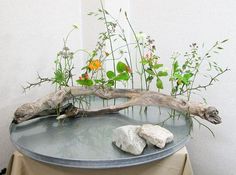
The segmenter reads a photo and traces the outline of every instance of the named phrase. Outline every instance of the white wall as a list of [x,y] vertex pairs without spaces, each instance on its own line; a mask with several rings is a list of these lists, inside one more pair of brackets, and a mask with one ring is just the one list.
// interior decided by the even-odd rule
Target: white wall
[[[46,92],[52,91],[52,87],[48,85],[41,88],[33,89],[26,94],[22,93],[21,85],[25,85],[27,81],[34,81],[36,76],[36,71],[44,75],[52,74],[54,60],[57,52],[62,46],[62,39],[68,32],[72,28],[72,24],[81,22],[81,18],[80,1],[76,0],[59,0],[55,1],[41,0],[34,1],[30,0],[0,0],[0,71],[1,69],[0,78],[0,112],[1,110],[0,127],[1,138],[0,141],[0,168],[6,167],[12,151],[14,150],[9,139],[8,128],[13,116],[14,111],[16,107],[25,102],[34,100],[42,96]],[[80,33],[74,33],[71,43],[74,47],[80,47],[81,43]]]
[[157,40],[158,50],[163,62],[169,62],[169,57],[173,51],[182,51],[186,49],[190,43],[195,42],[201,43],[205,42],[205,45],[209,47],[217,40],[222,40],[229,37],[230,41],[226,45],[225,50],[219,56],[219,63],[223,66],[229,66],[231,71],[222,77],[220,83],[216,83],[214,87],[209,89],[206,94],[209,103],[215,106],[219,109],[223,122],[222,124],[216,126],[206,123],[215,131],[216,138],[213,138],[209,132],[204,128],[198,129],[197,123],[195,126],[193,137],[187,145],[195,174],[198,175],[210,175],[208,174],[220,175],[225,174],[230,175],[235,174],[236,168],[236,140],[235,117],[235,110],[236,103],[235,99],[236,79],[236,62],[235,58],[236,52],[236,1],[232,0],[200,0],[196,1],[184,0],[179,1],[163,0],[151,0],[147,1],[143,0],[131,0],[131,13],[133,21],[137,29],[146,31],[150,34]]
[[[232,0],[201,0],[195,1],[183,0],[179,1],[161,0],[131,0],[127,1],[123,0],[119,3],[115,0],[109,0],[105,7],[113,11],[119,10],[120,6],[126,9],[129,13],[135,28],[153,36],[156,40],[159,53],[163,63],[169,64],[169,59],[173,51],[184,51],[190,43],[195,42],[201,43],[205,42],[205,46],[209,46],[217,40],[230,39],[223,52],[219,57],[219,61],[222,65],[231,67],[231,72],[227,73],[222,79],[214,88],[210,88],[206,93],[209,104],[217,106],[223,119],[223,123],[217,126],[209,125],[215,132],[216,138],[211,137],[210,133],[202,127],[199,131],[197,124],[194,131],[193,137],[187,145],[195,174],[198,175],[219,174],[233,174],[236,170],[234,166],[236,159],[236,130],[234,126],[234,108],[236,105],[234,98],[234,90],[236,87],[236,79],[234,76],[236,73],[236,62],[234,57],[236,54],[236,1]],[[24,95],[20,86],[24,84],[26,80],[33,81],[36,75],[35,71],[47,75],[52,72],[54,55],[61,48],[62,42],[62,37],[70,30],[70,26],[75,23],[79,23],[83,26],[81,32],[75,33],[71,43],[76,47],[82,46],[81,37],[85,48],[93,48],[96,35],[94,35],[104,28],[85,15],[87,12],[96,10],[99,4],[97,0],[83,0],[82,2],[75,0],[68,1],[64,0],[52,1],[40,0],[36,1],[24,0],[0,0],[0,78],[1,82],[0,91],[0,109],[1,113],[0,126],[1,137],[0,142],[0,168],[6,166],[10,155],[13,149],[9,140],[8,127],[16,107],[24,102],[40,97],[44,93],[53,89],[49,86],[33,89]]]

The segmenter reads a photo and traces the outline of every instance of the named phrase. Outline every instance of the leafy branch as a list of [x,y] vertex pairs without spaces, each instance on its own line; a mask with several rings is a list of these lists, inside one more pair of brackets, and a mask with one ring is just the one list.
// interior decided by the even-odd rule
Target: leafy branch
[[179,94],[176,95],[180,95],[187,92],[188,91],[192,91],[197,90],[195,91],[200,91],[200,89],[205,89],[205,91],[208,87],[213,85],[213,81],[214,82],[218,80],[217,78],[223,74],[228,71],[229,71],[231,70],[227,68],[218,73],[213,77],[211,77],[208,83],[204,85],[199,85],[190,89],[187,89],[181,92],[183,93]]
[[[122,27],[118,20],[113,17],[108,11],[107,13],[113,20],[116,26],[117,25],[119,27],[120,31],[121,34],[118,34],[118,37],[122,39],[122,42],[123,40],[125,42],[125,46],[127,50],[129,58],[129,63],[125,57],[126,64],[131,68],[132,71],[133,69],[132,62],[131,51],[129,46],[130,44],[128,42],[125,32],[124,28]],[[131,78],[132,84],[132,88],[134,88],[134,81],[133,72],[131,72]],[[121,8],[119,12],[120,12],[121,14],[122,10]]]
[[[192,92],[198,90],[196,91],[201,91],[201,89],[205,89],[208,87],[213,85],[213,82],[217,81],[217,78],[229,70],[228,68],[224,69],[220,66],[218,64],[212,57],[212,53],[216,54],[220,52],[218,51],[223,49],[222,44],[226,42],[228,40],[225,40],[221,42],[216,42],[202,57],[201,54],[200,56],[198,47],[196,43],[194,43],[189,47],[191,48],[190,52],[186,52],[184,55],[184,63],[181,65],[177,59],[180,55],[181,54],[178,54],[172,57],[172,66],[171,75],[170,79],[172,88],[171,93],[172,96],[185,95],[187,98],[187,100],[190,100]],[[200,84],[198,86],[194,87],[195,82],[197,78],[200,74],[199,74],[202,70],[203,67],[207,67],[207,72],[213,72],[212,67],[216,73],[214,76],[210,75],[210,79],[208,83],[204,85]],[[205,77],[209,77],[208,75],[204,74],[203,73],[203,78]]]
[[31,83],[32,82],[27,82],[28,85],[24,87],[23,88],[24,92],[29,89],[33,87],[42,85],[43,83],[50,82],[56,85],[56,88],[59,88],[72,85],[73,87],[73,76],[72,72],[74,68],[73,61],[74,56],[74,52],[71,52],[69,48],[67,46],[67,42],[69,38],[70,35],[73,31],[78,29],[78,27],[77,25],[73,25],[72,31],[71,29],[64,40],[63,38],[63,46],[62,50],[57,53],[57,56],[54,62],[55,66],[54,74],[55,75],[50,78],[46,77],[41,77],[38,72],[37,76],[37,80],[39,81],[35,82]]

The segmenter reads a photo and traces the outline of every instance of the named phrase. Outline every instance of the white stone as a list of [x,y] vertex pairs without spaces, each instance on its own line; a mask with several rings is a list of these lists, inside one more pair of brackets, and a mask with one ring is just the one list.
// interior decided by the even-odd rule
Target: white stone
[[160,148],[164,148],[166,144],[172,141],[174,137],[172,133],[168,130],[164,128],[157,125],[145,124],[143,125],[142,125],[139,131],[139,136],[143,138],[148,142]]
[[112,140],[115,145],[122,150],[129,153],[136,155],[140,155],[143,151],[146,145],[146,144],[145,140],[141,138],[138,134],[139,130],[141,126],[131,125],[126,125],[128,126],[124,126],[114,129],[113,132]]

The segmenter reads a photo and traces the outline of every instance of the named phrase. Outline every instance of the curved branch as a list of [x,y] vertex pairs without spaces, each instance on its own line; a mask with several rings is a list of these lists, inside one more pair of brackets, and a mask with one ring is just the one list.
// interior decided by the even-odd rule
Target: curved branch
[[197,116],[210,122],[214,124],[218,124],[221,123],[221,119],[218,115],[218,111],[215,107],[209,106],[205,104],[194,102],[187,101],[182,99],[172,97],[172,96],[153,91],[144,91],[137,89],[105,89],[97,86],[87,88],[83,87],[68,87],[50,94],[34,102],[24,104],[15,111],[15,115],[14,120],[19,123],[28,120],[32,118],[39,113],[46,110],[51,109],[55,109],[58,105],[75,96],[88,96],[92,95],[97,96],[104,99],[125,98],[130,99],[124,103],[106,107],[98,109],[86,110],[78,108],[73,106],[65,112],[65,116],[68,117],[75,116],[79,114],[84,114],[88,115],[93,114],[101,114],[117,112],[123,109],[133,106],[159,106],[171,108],[181,112],[188,113],[192,115]]

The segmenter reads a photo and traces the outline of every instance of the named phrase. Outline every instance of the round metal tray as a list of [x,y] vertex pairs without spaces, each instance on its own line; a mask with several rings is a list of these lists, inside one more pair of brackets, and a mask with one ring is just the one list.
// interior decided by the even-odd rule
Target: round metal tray
[[[10,130],[10,137],[12,142],[19,151],[33,159],[44,162],[57,165],[69,167],[88,168],[107,168],[124,167],[142,164],[161,159],[174,153],[183,147],[189,138],[189,131],[191,127],[192,121],[191,119],[177,114],[176,117],[168,119],[170,111],[169,109],[154,107],[148,107],[146,112],[144,112],[144,107],[133,107],[124,110],[119,113],[110,114],[91,117],[80,117],[72,119],[67,119],[62,122],[58,122],[55,117],[44,117],[39,119],[35,119],[16,125],[11,123]],[[137,125],[143,124],[146,123],[160,124],[171,131],[174,135],[174,139],[172,143],[167,144],[165,148],[161,149],[148,145],[140,156],[135,156],[122,151],[112,144],[112,130],[120,126],[132,124]],[[98,99],[94,99],[95,102],[93,106],[100,106],[105,103]],[[116,103],[123,101],[118,99]],[[108,103],[114,103],[110,100]]]

